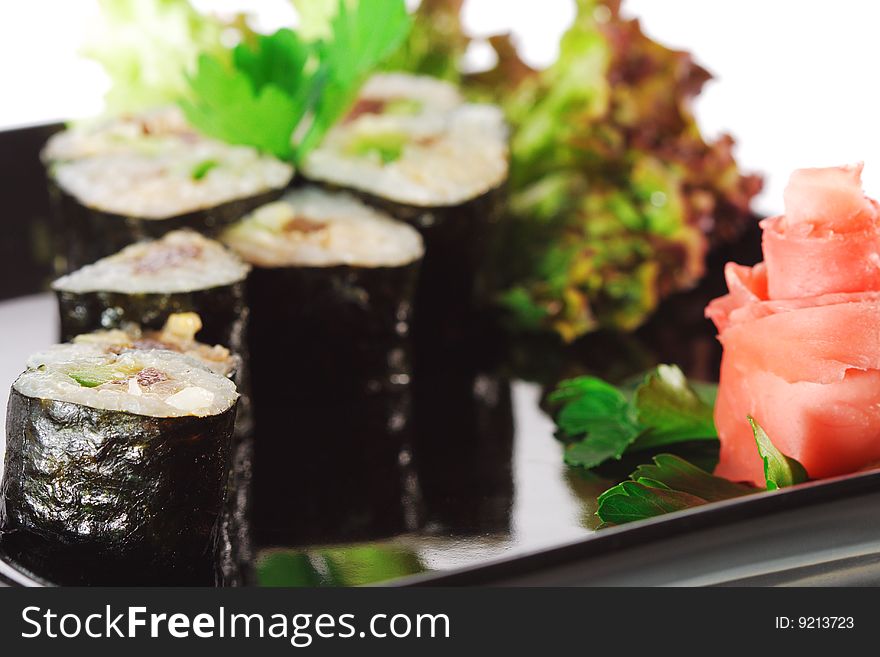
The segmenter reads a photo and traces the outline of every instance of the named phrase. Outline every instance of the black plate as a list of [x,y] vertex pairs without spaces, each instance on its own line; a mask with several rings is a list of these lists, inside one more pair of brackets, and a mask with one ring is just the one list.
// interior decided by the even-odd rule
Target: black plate
[[[761,255],[757,222],[738,244],[712,253],[707,276],[696,290],[672,297],[637,335],[594,334],[569,347],[549,338],[510,339],[490,328],[479,341],[444,352],[443,366],[418,372],[411,395],[357,409],[328,407],[298,409],[289,420],[297,426],[296,441],[290,444],[257,435],[254,507],[241,551],[243,581],[259,585],[452,584],[720,583],[744,580],[767,583],[816,577],[815,567],[868,581],[872,577],[880,519],[872,510],[880,497],[880,473],[865,473],[711,505],[649,521],[596,532],[596,495],[623,478],[647,454],[592,474],[564,467],[552,422],[541,406],[542,394],[560,379],[589,371],[617,381],[660,362],[678,362],[689,375],[709,381],[716,376],[720,353],[712,326],[701,315],[706,302],[724,292],[722,264],[731,259],[750,265]],[[0,134],[0,163],[16,213],[6,213],[17,246],[0,259],[1,281],[16,281],[0,298],[40,290],[49,267],[44,249],[45,189],[36,153],[53,126]],[[0,581],[14,585],[43,585],[48,583],[0,559]],[[383,423],[406,416],[400,449],[383,443]],[[699,448],[686,455],[710,468],[717,454]],[[47,321],[52,321],[51,300],[47,297]]]

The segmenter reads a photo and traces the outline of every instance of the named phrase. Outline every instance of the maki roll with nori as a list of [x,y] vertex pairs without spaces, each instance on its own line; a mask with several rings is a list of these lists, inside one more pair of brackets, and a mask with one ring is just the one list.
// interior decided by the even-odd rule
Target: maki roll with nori
[[321,145],[308,156],[301,170],[305,178],[332,187],[352,190],[367,202],[418,228],[424,237],[426,250],[417,300],[417,341],[433,343],[436,339],[457,340],[468,336],[489,293],[481,273],[487,257],[492,230],[500,215],[509,161],[506,124],[499,107],[465,102],[450,84],[429,78],[398,74],[382,74],[369,79],[349,117],[331,130]]
[[230,447],[238,395],[233,382],[183,354],[159,350],[100,353],[83,345],[70,345],[65,360],[57,350],[51,357],[34,357],[32,364],[13,384],[8,406],[4,479],[0,488],[0,535],[3,550],[27,568],[56,583],[126,584],[213,584],[219,522],[224,502]]
[[[143,330],[139,325],[127,323],[124,329],[99,330],[76,336],[68,343],[54,345],[30,357],[27,362],[28,368],[37,368],[49,364],[122,353],[130,351],[163,350],[177,352],[194,359],[215,373],[230,379],[242,390],[244,370],[241,357],[221,345],[208,345],[194,339],[203,326],[197,313],[176,313],[169,316],[161,330]],[[250,565],[250,540],[248,526],[252,461],[251,417],[248,398],[242,395],[239,399],[228,479],[226,504],[220,528],[220,560],[218,570],[224,584],[242,584]]]
[[51,285],[59,300],[62,340],[70,340],[79,335],[100,329],[125,329],[128,324],[135,324],[146,330],[160,330],[172,313],[196,312],[204,325],[198,336],[205,343],[222,345],[237,353],[241,353],[247,313],[244,297],[244,283],[249,267],[217,242],[189,230],[172,232],[157,240],[134,244],[115,254],[58,279]]
[[349,195],[307,187],[289,193],[283,200],[260,208],[224,233],[221,239],[253,267],[247,279],[247,297],[251,312],[248,339],[257,414],[273,401],[282,404],[377,393],[399,386],[409,381],[408,335],[412,308],[411,304],[423,251],[422,237],[411,227],[369,207]]
[[131,115],[85,126],[71,128],[52,137],[41,154],[47,170],[55,211],[58,261],[55,266],[59,272],[68,272],[107,256],[138,240],[159,237],[173,229],[190,228],[211,235],[255,208],[281,195],[294,174],[291,166],[248,147],[228,144],[202,136],[189,126],[178,108],[169,108],[138,115]]
[[410,405],[410,376],[409,323],[423,245],[419,232],[347,195],[308,187],[290,193],[281,201],[263,207],[224,233],[223,240],[253,266],[247,283],[250,308],[249,346],[255,417],[254,466],[254,520],[256,534],[264,542],[331,542],[388,536],[410,528],[407,451]]

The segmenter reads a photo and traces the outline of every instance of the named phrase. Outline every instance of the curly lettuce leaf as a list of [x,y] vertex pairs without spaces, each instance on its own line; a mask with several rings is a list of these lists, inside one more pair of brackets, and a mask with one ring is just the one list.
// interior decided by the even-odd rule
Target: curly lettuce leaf
[[[459,64],[470,42],[470,38],[464,32],[460,16],[464,0],[422,0],[416,12],[411,31],[401,47],[384,63],[383,68],[392,71],[403,70],[447,80],[458,83],[461,79]],[[299,0],[305,2],[310,0]]]
[[297,13],[299,20],[297,27],[297,31],[301,38],[307,41],[315,41],[321,39],[328,39],[331,35],[331,22],[339,7],[338,0],[291,0]]
[[223,59],[226,53],[221,43],[223,24],[214,17],[198,13],[187,0],[155,0],[148,2],[132,2],[128,0],[99,0],[100,14],[98,21],[89,32],[82,49],[85,56],[98,62],[110,77],[111,85],[105,99],[107,111],[111,113],[131,112],[176,102],[190,92],[187,77],[194,69],[200,54],[208,54]]
[[558,60],[545,70],[536,72],[525,64],[507,34],[488,39],[498,58],[491,71],[463,75],[458,66],[472,40],[460,23],[461,0],[426,0],[417,12],[415,26],[405,46],[392,62],[410,71],[437,75],[461,82],[472,97],[501,103],[513,128],[511,143],[510,213],[494,259],[495,279],[501,282],[500,303],[508,312],[511,327],[524,332],[552,331],[568,342],[599,328],[630,331],[640,326],[669,294],[692,286],[703,274],[705,256],[710,246],[736,239],[750,219],[749,201],[760,190],[760,178],[741,175],[732,154],[732,140],[727,135],[711,143],[703,138],[691,110],[691,100],[710,76],[685,52],[671,50],[643,35],[637,21],[621,17],[619,0],[577,0],[576,20],[562,38]]

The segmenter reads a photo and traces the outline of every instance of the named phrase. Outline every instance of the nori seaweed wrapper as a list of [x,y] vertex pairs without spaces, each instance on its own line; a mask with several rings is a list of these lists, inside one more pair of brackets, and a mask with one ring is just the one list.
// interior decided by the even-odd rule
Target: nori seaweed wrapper
[[[209,345],[220,344],[240,357],[239,365],[231,376],[240,394],[235,424],[235,454],[244,449],[252,433],[253,421],[246,337],[249,310],[244,298],[246,283],[242,280],[231,284],[187,292],[161,293],[129,293],[100,291],[83,293],[57,290],[62,341],[70,341],[76,336],[96,330],[124,328],[131,321],[146,330],[161,330],[171,313],[196,312],[204,325],[198,334],[199,341]],[[249,550],[240,538],[247,533],[246,502],[250,493],[250,474],[240,469],[246,465],[244,458],[233,458],[228,475],[228,487],[234,500],[227,504],[222,525],[225,561],[220,574],[225,583],[240,584],[249,558]]]
[[286,188],[272,189],[261,194],[225,202],[215,206],[163,219],[147,219],[110,213],[89,207],[81,203],[72,195],[63,190],[50,175],[49,188],[56,240],[55,247],[56,258],[55,265],[56,274],[60,275],[74,271],[101,258],[112,255],[128,245],[141,240],[158,238],[173,230],[189,228],[210,237],[216,236],[221,230],[255,209],[280,198]]
[[416,529],[420,516],[419,499],[410,462],[411,418],[411,400],[409,390],[404,389],[355,401],[345,399],[316,405],[278,405],[259,414],[256,432],[253,489],[253,534],[259,547],[286,545],[329,544],[385,538]]
[[454,344],[480,333],[486,309],[491,305],[494,285],[487,267],[493,238],[504,209],[507,187],[505,183],[463,203],[453,206],[423,207],[409,205],[361,191],[315,181],[329,189],[345,189],[365,202],[416,228],[423,235],[425,250],[415,301],[415,338],[419,360],[437,354],[436,343]]
[[204,326],[198,334],[199,341],[208,344],[221,344],[236,353],[242,354],[248,311],[244,296],[245,292],[244,280],[232,284],[184,292],[162,293],[130,293],[101,291],[87,292],[55,291],[58,299],[61,327],[61,341],[68,341],[79,335],[97,330],[124,328],[127,323],[135,323],[145,330],[160,330],[171,313],[196,312],[200,317]]
[[251,311],[248,332],[248,350],[251,367],[253,401],[258,424],[262,408],[293,403],[326,402],[332,399],[355,399],[364,394],[377,394],[398,389],[409,382],[411,302],[420,266],[417,261],[400,267],[358,267],[354,266],[253,268],[247,279],[247,296]]
[[[252,494],[254,442],[250,432],[240,432],[238,420],[236,420],[236,439],[233,444],[231,460],[227,482],[227,491],[224,509],[220,522],[219,541],[219,556],[217,564],[217,583],[223,586],[244,586],[254,584],[256,577],[254,570],[254,557],[251,532]],[[244,398],[239,397],[239,406]]]
[[411,526],[405,454],[409,428],[411,376],[409,326],[419,261],[404,266],[367,268],[347,266],[270,268],[253,267],[248,279],[248,298],[252,309],[249,333],[255,425],[254,490],[254,529],[262,544],[324,542],[373,538],[396,534]]
[[97,409],[74,403],[31,398],[13,389],[8,404],[5,474],[0,493],[0,529],[4,551],[28,569],[58,584],[131,585],[214,585],[218,543],[218,525],[224,502],[231,439],[236,406],[214,416],[161,418]]

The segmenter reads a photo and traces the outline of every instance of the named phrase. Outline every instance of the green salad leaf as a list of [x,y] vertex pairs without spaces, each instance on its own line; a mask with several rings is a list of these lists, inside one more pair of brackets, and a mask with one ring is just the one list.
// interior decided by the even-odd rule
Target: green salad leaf
[[[460,82],[470,97],[500,103],[512,128],[509,211],[496,247],[493,268],[501,302],[513,329],[524,332],[555,332],[567,342],[601,328],[630,331],[640,326],[669,294],[690,288],[702,276],[707,250],[736,239],[753,221],[748,205],[761,186],[760,177],[742,175],[732,154],[733,140],[725,135],[711,140],[704,137],[692,112],[692,100],[711,76],[686,52],[670,49],[644,35],[638,21],[625,16],[619,0],[576,0],[576,17],[560,42],[558,59],[544,70],[533,70],[522,58],[509,34],[485,38],[468,35],[461,22],[462,0],[422,0],[409,39],[391,62],[398,67]],[[464,53],[474,43],[493,49],[498,63],[489,70],[473,73],[460,70]]]
[[796,460],[781,453],[773,444],[766,432],[750,415],[748,419],[753,430],[759,454],[762,457],[767,490],[774,490],[804,482],[809,478],[803,465]]
[[307,41],[313,41],[329,37],[331,33],[330,22],[338,10],[338,0],[292,0],[299,19],[297,27],[298,34]]
[[[385,62],[383,68],[393,71],[409,71],[458,83],[462,81],[459,69],[459,64],[470,42],[470,38],[464,31],[460,15],[464,0],[421,0],[410,33],[400,49]],[[312,0],[293,0],[306,4]]]
[[713,388],[704,384],[702,398],[695,390],[678,367],[673,365],[661,365],[646,375],[634,389],[619,388],[595,377],[586,376],[563,381],[547,399],[560,407],[556,417],[559,437],[567,443],[564,459],[570,465],[592,468],[612,459],[620,459],[626,452],[697,440],[718,440],[714,425],[712,403],[703,397],[713,397]]
[[199,55],[205,53],[225,60],[226,54],[220,38],[225,27],[217,18],[197,12],[187,0],[154,0],[147,2],[133,2],[129,0],[99,0],[100,16],[88,33],[81,51],[85,56],[98,62],[110,78],[111,85],[105,99],[109,113],[133,112],[176,102],[190,92],[187,77],[195,68]]

